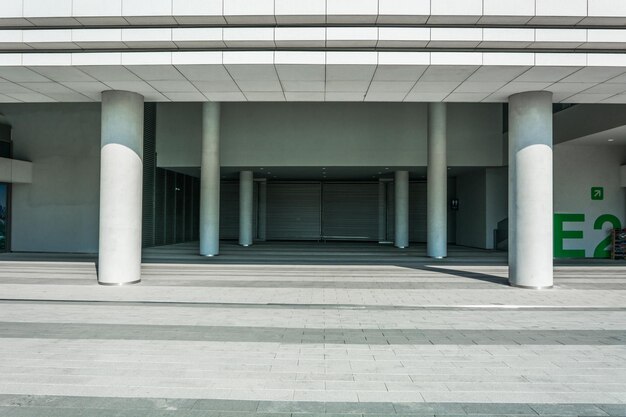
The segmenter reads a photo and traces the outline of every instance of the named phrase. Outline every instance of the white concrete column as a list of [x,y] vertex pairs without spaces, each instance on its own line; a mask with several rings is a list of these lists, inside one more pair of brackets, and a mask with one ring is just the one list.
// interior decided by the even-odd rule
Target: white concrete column
[[509,99],[509,283],[514,286],[537,289],[553,287],[553,157],[552,152],[553,132],[552,93],[545,91],[536,91],[512,95]]
[[240,171],[239,192],[239,245],[246,247],[252,245],[253,241],[253,171]]
[[258,218],[257,222],[258,234],[258,239],[262,241],[266,241],[267,229],[267,181],[264,179],[258,182]]
[[447,139],[447,112],[446,103],[429,103],[428,110],[428,157],[427,180],[427,256],[434,258],[445,258],[447,254]]
[[220,183],[220,104],[213,102],[203,103],[201,172],[200,209],[200,256],[215,256],[219,254]]
[[142,215],[143,147],[144,97],[135,93],[123,91],[106,91],[102,93],[101,136],[100,203],[98,283],[106,285],[119,285],[135,283],[141,281]]
[[394,196],[395,198],[395,246],[399,248],[407,248],[409,245],[409,175],[408,171],[396,171],[394,184],[395,192]]

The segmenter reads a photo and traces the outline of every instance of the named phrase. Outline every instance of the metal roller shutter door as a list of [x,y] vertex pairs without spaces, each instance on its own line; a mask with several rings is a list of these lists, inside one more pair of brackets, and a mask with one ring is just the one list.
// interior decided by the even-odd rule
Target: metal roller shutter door
[[[427,199],[426,183],[422,182],[417,183],[413,182],[409,186],[409,238],[411,242],[426,242],[427,228],[426,209],[427,211]],[[394,183],[390,181],[387,185],[387,239],[392,242],[394,238],[395,215],[394,206]]]
[[378,241],[378,183],[324,183],[322,190],[322,207],[323,213],[322,218],[323,232],[323,239],[371,240]]
[[409,214],[410,218],[409,223],[409,240],[415,242],[426,242],[427,238],[427,190],[426,183],[422,182],[410,183],[409,188]]
[[239,233],[238,229],[239,221],[239,186],[238,182],[222,182],[220,185],[220,238],[227,240],[238,239]]
[[[424,182],[412,182],[409,187],[409,235],[410,241],[415,242],[425,243],[427,239],[427,184]],[[392,242],[394,238],[394,185],[392,181],[387,184],[387,239]],[[448,207],[448,239],[449,243],[454,243],[456,239],[456,213]],[[455,178],[449,178],[448,183],[448,202],[456,195],[456,183]]]
[[321,236],[321,183],[276,183],[268,182],[267,187],[267,238],[275,240],[319,240]]
[[[239,181],[234,182],[222,182],[220,185],[220,239],[229,240],[238,240],[239,236]],[[255,181],[253,189],[253,234],[256,238],[257,223],[258,200],[258,185]]]

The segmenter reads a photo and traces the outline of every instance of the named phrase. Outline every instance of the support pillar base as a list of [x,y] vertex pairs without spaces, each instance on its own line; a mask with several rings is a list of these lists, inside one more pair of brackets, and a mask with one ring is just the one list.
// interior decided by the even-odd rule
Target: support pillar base
[[98,281],[98,284],[104,286],[122,286],[133,285],[141,283],[141,280],[137,280],[135,281],[123,283],[110,283],[102,282]]
[[519,285],[512,283],[510,281],[508,282],[509,286],[517,288],[533,290],[544,290],[553,289],[554,287],[553,285],[547,286],[529,286]]

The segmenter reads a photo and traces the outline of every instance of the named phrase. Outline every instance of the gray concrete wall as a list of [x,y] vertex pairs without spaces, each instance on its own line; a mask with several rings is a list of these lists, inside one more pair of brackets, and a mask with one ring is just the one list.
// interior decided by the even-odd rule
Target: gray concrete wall
[[14,184],[12,188],[12,238],[11,247],[13,251],[82,252],[97,252],[98,242],[99,162],[100,140],[100,105],[96,102],[75,104],[38,104],[0,105],[0,111],[13,126],[14,158],[33,162],[33,184]]
[[[426,152],[427,120],[426,105],[421,103],[222,103],[222,129],[221,164],[226,167],[273,166],[389,166],[393,167],[426,166]],[[502,166],[502,112],[500,104],[454,104],[449,105],[448,137],[449,163],[453,166]],[[158,108],[157,141],[158,163],[159,167],[196,167],[200,165],[200,134],[201,118],[200,103],[159,103]]]
[[[620,166],[626,164],[626,147],[605,145],[589,146],[580,146],[573,142],[556,145],[554,155],[554,209],[556,214],[573,214],[584,220],[564,223],[563,230],[583,232],[581,238],[566,238],[562,240],[563,248],[568,252],[565,257],[597,257],[596,249],[607,247],[602,242],[607,236],[613,224],[602,221],[595,225],[596,221],[603,215],[613,216],[618,219],[621,227],[626,227],[626,190],[620,186]],[[604,200],[591,200],[591,187],[604,187]],[[559,239],[557,232],[555,239]]]
[[485,225],[486,199],[486,178],[485,169],[475,171],[457,176],[457,197],[459,201],[459,209],[456,215],[456,242],[458,245],[482,248],[486,248]]

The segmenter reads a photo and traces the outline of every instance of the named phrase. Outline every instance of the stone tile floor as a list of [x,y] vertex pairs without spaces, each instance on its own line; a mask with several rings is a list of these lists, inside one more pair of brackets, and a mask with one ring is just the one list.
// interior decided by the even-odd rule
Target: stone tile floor
[[[272,258],[271,246],[262,246],[247,259],[239,248],[227,247],[220,262],[197,261],[189,244],[149,250],[145,258],[156,260],[161,249],[168,263],[145,264],[142,284],[130,287],[103,287],[96,284],[94,264],[84,257],[48,257],[47,263],[27,254],[0,255],[0,416],[481,416],[626,416],[626,264],[605,262],[567,263],[556,267],[555,289],[541,292],[507,287],[502,254],[458,249],[458,257],[439,263],[384,248],[382,255],[368,247],[367,262],[356,262],[347,252],[358,252],[358,246],[325,247],[301,245],[299,250],[277,246],[278,254]],[[314,256],[315,262],[297,262]]]

